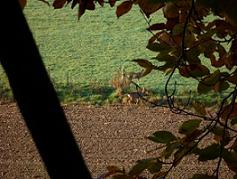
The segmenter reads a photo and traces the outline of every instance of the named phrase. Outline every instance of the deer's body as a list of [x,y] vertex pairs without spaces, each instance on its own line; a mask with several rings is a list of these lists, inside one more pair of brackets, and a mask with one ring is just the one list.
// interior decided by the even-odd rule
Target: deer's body
[[144,96],[148,95],[148,93],[146,89],[144,88],[140,89],[139,91],[133,92],[126,94],[127,102],[127,104],[139,104],[139,103],[142,99]]

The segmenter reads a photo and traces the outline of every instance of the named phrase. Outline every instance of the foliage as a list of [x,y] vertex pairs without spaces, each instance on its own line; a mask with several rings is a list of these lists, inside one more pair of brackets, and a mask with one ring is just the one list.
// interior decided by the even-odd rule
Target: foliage
[[[146,170],[155,178],[166,177],[174,167],[176,167],[184,157],[190,154],[196,155],[199,161],[217,160],[217,165],[212,174],[194,174],[193,178],[219,178],[221,163],[224,161],[229,168],[235,173],[237,172],[237,132],[236,128],[237,108],[236,95],[237,97],[237,65],[236,61],[237,57],[237,15],[234,8],[237,7],[237,1],[233,0],[226,1],[218,0],[207,1],[205,0],[125,0],[117,6],[116,14],[118,18],[129,12],[136,3],[140,8],[148,25],[147,29],[152,33],[152,37],[148,40],[147,49],[157,53],[156,59],[161,65],[153,65],[149,60],[143,59],[135,60],[140,66],[146,69],[146,75],[155,70],[160,70],[169,76],[165,86],[165,91],[169,108],[173,112],[179,114],[192,116],[193,118],[183,123],[178,130],[179,135],[172,134],[168,131],[157,131],[147,138],[161,145],[161,155],[157,157],[141,160],[136,163],[130,170],[126,171],[114,166],[108,167],[108,173],[102,177],[125,178],[145,178],[142,174]],[[211,92],[219,93],[226,91],[227,95],[223,98],[220,105],[210,111],[204,106],[198,103],[193,106],[193,110],[175,104],[176,87],[170,90],[170,82],[175,72],[179,72],[181,76],[197,81],[197,92],[201,94]],[[91,0],[55,0],[53,4],[54,8],[61,8],[66,4],[71,3],[72,8],[79,4],[78,18],[84,14],[85,10],[95,10],[95,1]],[[149,18],[151,14],[162,10],[165,20],[163,23],[159,22],[154,24],[150,24]],[[204,140],[208,135],[214,139],[203,148],[200,147],[200,142]],[[115,1],[109,0],[108,3],[114,7]],[[103,7],[104,2],[101,0],[97,2]],[[213,20],[208,19],[209,14],[214,16]],[[205,61],[210,61],[210,66],[206,65]],[[205,60],[201,60],[200,56],[204,56]],[[166,170],[164,166],[170,166]],[[226,44],[230,47],[225,49]]]

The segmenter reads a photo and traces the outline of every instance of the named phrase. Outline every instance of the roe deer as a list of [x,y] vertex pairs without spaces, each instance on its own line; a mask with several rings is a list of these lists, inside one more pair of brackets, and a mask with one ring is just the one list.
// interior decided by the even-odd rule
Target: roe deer
[[130,104],[137,104],[141,101],[143,97],[148,95],[148,91],[144,88],[139,89],[138,91],[129,93],[127,95],[127,103]]

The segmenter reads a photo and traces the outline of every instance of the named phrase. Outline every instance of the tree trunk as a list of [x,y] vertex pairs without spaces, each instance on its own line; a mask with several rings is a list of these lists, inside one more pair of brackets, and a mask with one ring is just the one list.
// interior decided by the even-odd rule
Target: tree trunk
[[15,98],[22,115],[36,145],[48,172],[49,176],[53,179],[90,179],[91,177],[89,172],[85,164],[81,154],[70,128],[53,86],[50,80],[45,68],[38,50],[21,9],[17,0],[3,0],[1,4],[0,16],[1,20],[0,37],[0,61],[7,75]]

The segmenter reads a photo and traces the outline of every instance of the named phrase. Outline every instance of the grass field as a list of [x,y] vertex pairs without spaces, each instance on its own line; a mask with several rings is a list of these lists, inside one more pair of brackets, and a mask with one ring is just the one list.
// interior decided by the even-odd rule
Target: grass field
[[[54,83],[59,96],[62,101],[103,101],[109,98],[113,95],[113,90],[110,84],[110,81],[114,73],[118,72],[123,67],[131,71],[136,71],[140,70],[138,66],[129,61],[136,58],[144,58],[149,59],[156,55],[145,48],[147,41],[151,35],[146,29],[147,25],[143,17],[135,5],[129,14],[117,19],[115,13],[115,9],[106,5],[102,8],[98,6],[96,11],[87,11],[85,15],[78,22],[77,17],[77,7],[73,10],[69,7],[58,10],[56,10],[39,1],[30,1],[24,11],[33,34],[49,73]],[[155,72],[140,80],[139,84],[149,89],[155,90],[162,95],[165,82],[167,77],[160,72]],[[173,78],[178,82],[180,92],[184,93],[194,87],[189,80],[177,77]],[[162,21],[163,17],[158,14],[151,18],[156,21]]]

